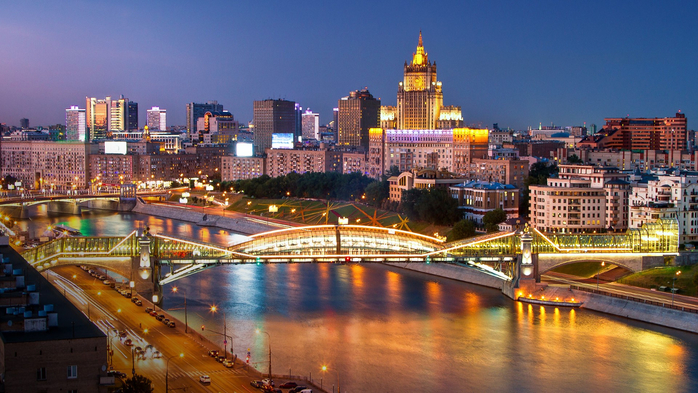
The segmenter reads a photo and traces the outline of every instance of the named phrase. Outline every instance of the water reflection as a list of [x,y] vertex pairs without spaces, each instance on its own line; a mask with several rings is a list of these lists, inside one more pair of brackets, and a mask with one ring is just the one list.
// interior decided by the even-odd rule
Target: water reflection
[[[217,267],[179,281],[175,284],[187,295],[190,327],[205,325],[216,331],[223,331],[223,310],[226,314],[228,333],[234,335],[235,351],[243,359],[247,348],[252,350],[251,362],[266,371],[269,341],[273,349],[274,372],[310,375],[319,382],[323,363],[331,369],[323,377],[325,387],[335,383],[338,372],[343,390],[348,392],[465,391],[555,392],[564,391],[698,391],[698,336],[583,310],[541,307],[509,301],[498,291],[380,265],[280,264]],[[64,222],[88,235],[122,235],[146,224],[157,232],[209,239],[213,243],[227,244],[235,236],[212,228],[204,230],[188,223],[130,214],[76,217],[42,218],[20,224],[38,230],[52,222]],[[166,286],[163,306],[167,309],[180,307],[183,302],[182,294],[171,294],[171,286]],[[210,304],[217,304],[220,311],[215,314],[209,312]],[[255,333],[256,329],[267,331],[272,339]],[[222,337],[210,336],[212,340],[222,343]],[[183,319],[182,310],[173,313]]]

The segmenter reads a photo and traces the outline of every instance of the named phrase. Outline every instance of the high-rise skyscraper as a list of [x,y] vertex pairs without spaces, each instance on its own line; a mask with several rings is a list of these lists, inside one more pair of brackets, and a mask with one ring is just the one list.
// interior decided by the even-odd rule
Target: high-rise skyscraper
[[295,129],[293,139],[294,143],[298,141],[299,141],[302,136],[302,131],[303,127],[302,118],[303,113],[302,109],[303,109],[299,103],[295,103]]
[[[397,98],[397,129],[412,129],[416,130],[423,129],[450,128],[456,126],[462,126],[462,118],[460,108],[454,106],[443,108],[443,102],[442,83],[437,80],[437,67],[428,60],[428,55],[424,50],[421,31],[420,34],[417,49],[410,64],[405,61],[403,81],[399,83]],[[444,110],[443,119],[440,113]],[[440,125],[439,120],[444,121]]]
[[71,141],[80,141],[84,142],[87,140],[86,135],[86,110],[78,108],[78,106],[70,106],[72,107],[66,110],[66,134],[65,139]]
[[162,109],[159,107],[153,107],[147,111],[147,125],[150,131],[155,130],[166,131],[167,128],[166,123],[166,109]]
[[203,117],[206,112],[224,112],[224,106],[215,101],[209,101],[205,104],[201,103],[188,103],[186,106],[187,110],[186,117],[187,135],[190,140],[197,140],[199,136],[199,131],[197,128],[197,122],[200,117]]
[[302,136],[303,140],[320,140],[319,131],[319,113],[314,113],[308,108],[302,115]]
[[127,106],[127,131],[136,131],[139,129],[138,122],[138,103],[132,101],[128,101]]
[[105,139],[109,130],[110,122],[109,123],[110,117],[111,97],[107,97],[103,100],[94,98],[86,97],[86,136],[88,141],[90,141],[101,139]]
[[21,118],[23,119],[20,119],[20,127],[23,129],[28,129],[29,127],[29,119],[25,118]]
[[369,129],[374,128],[379,126],[380,122],[381,102],[373,97],[366,87],[365,89],[351,92],[349,96],[341,98],[338,102],[337,144],[343,146],[352,146],[356,147],[361,146],[368,149],[369,141]]
[[254,101],[253,106],[254,141],[255,153],[259,155],[264,154],[265,150],[272,147],[272,134],[285,134],[286,139],[290,133],[292,139],[296,132],[296,102],[279,99],[278,100],[270,99],[259,101]]

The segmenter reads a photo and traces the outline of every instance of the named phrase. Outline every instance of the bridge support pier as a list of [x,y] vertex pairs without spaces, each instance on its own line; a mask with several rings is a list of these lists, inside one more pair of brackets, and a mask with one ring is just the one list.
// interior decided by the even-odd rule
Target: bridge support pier
[[56,201],[50,202],[46,204],[46,208],[47,212],[52,213],[65,214],[80,215],[80,208],[77,202],[73,200],[72,202],[62,201]]
[[538,275],[538,255],[532,253],[532,244],[533,238],[527,231],[521,235],[521,245],[522,251],[518,258],[516,268],[514,273],[514,277],[511,282],[512,286],[512,290],[509,296],[516,300],[520,296],[532,293],[537,289]]
[[140,250],[139,256],[132,259],[132,280],[135,291],[155,303],[159,303],[159,297],[154,299],[154,295],[158,295],[158,285],[156,279],[157,267],[153,266],[150,249],[151,240],[146,236],[140,236],[138,239]]

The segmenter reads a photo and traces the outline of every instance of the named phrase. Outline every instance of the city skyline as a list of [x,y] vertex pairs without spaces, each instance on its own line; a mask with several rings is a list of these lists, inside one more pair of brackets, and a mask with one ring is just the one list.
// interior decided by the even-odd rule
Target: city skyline
[[315,3],[303,8],[288,4],[271,7],[266,3],[234,5],[222,3],[195,10],[182,3],[152,3],[135,8],[132,2],[114,10],[109,4],[75,3],[61,4],[6,4],[0,19],[0,30],[5,38],[0,45],[6,56],[0,67],[5,77],[0,80],[0,122],[18,126],[20,118],[29,118],[32,125],[63,124],[66,110],[73,105],[81,106],[85,97],[125,96],[140,104],[140,128],[145,124],[146,110],[154,105],[167,109],[169,125],[185,125],[186,103],[217,100],[241,122],[252,121],[253,99],[286,98],[320,113],[320,124],[330,123],[337,100],[352,91],[366,87],[385,105],[393,105],[403,63],[412,59],[420,29],[423,33],[425,50],[439,66],[439,79],[444,81],[449,104],[461,106],[465,125],[489,127],[493,124],[520,129],[542,125],[603,124],[603,117],[665,117],[681,111],[691,118],[698,101],[691,93],[698,85],[698,77],[691,68],[698,56],[687,48],[695,47],[696,28],[689,22],[698,5],[684,1],[680,6],[656,5],[650,2],[568,5],[547,2],[524,6],[512,1],[489,5],[449,2],[426,10],[418,2],[347,5]]

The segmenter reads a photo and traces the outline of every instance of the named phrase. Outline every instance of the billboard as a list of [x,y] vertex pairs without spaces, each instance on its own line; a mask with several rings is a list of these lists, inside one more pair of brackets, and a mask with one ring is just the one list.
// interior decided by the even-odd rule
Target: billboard
[[236,149],[235,156],[240,157],[252,157],[253,155],[253,143],[237,142],[236,145]]
[[127,154],[127,141],[104,141],[104,154],[120,154],[124,155]]
[[272,149],[293,149],[294,145],[293,134],[291,133],[273,133],[272,136]]

